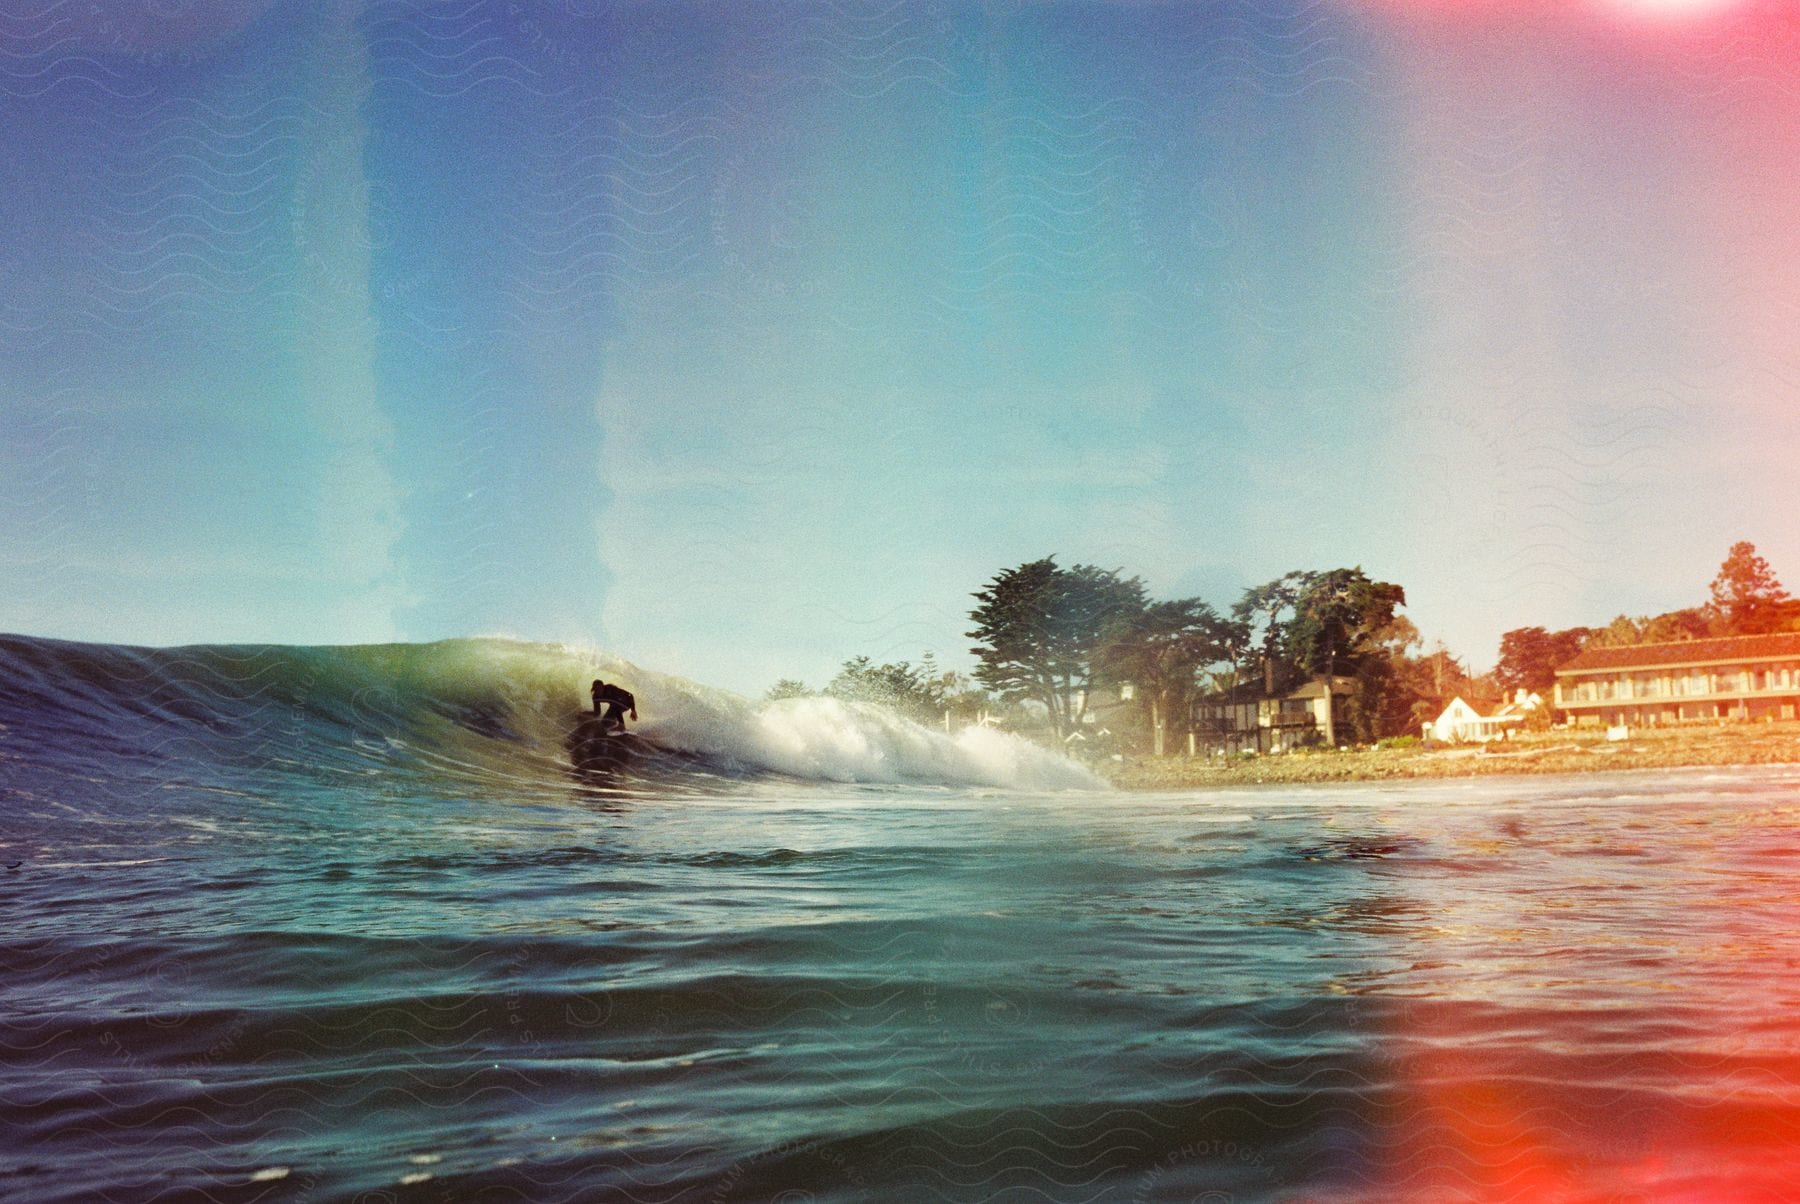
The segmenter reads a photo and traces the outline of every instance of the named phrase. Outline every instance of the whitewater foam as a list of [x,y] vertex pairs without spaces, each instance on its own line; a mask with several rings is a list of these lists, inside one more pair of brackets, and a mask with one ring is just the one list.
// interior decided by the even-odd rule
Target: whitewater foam
[[[596,648],[487,638],[408,644],[309,647],[204,645],[156,649],[3,636],[0,644],[0,731],[13,724],[14,747],[33,750],[60,772],[134,773],[148,781],[175,778],[209,789],[243,789],[246,773],[361,780],[380,774],[416,774],[445,789],[501,784],[525,790],[564,786],[573,756],[570,742],[588,709],[588,686],[596,676],[620,683],[636,695],[641,721],[633,727],[646,744],[672,755],[635,759],[612,778],[784,776],[833,782],[931,784],[1025,790],[1103,790],[1106,783],[1071,760],[1010,734],[975,726],[953,734],[923,726],[880,706],[819,698],[756,701],[629,662]],[[281,785],[257,779],[258,798]]]
[[635,665],[596,650],[562,647],[566,654],[587,661],[599,675],[624,683],[637,697],[642,717],[637,733],[661,747],[798,778],[850,783],[926,783],[999,787],[1026,790],[1105,790],[1106,783],[1083,766],[1018,736],[984,727],[969,727],[952,734],[925,727],[882,706],[818,697],[757,701]]

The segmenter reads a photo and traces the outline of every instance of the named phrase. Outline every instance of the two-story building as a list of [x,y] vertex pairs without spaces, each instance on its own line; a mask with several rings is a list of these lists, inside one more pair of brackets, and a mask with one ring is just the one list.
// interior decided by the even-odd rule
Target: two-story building
[[1555,705],[1579,724],[1635,725],[1734,719],[1795,719],[1800,708],[1800,632],[1588,649],[1556,671]]
[[1348,700],[1358,689],[1357,679],[1347,676],[1328,677],[1320,675],[1285,693],[1269,694],[1256,685],[1244,685],[1233,690],[1203,696],[1195,701],[1192,717],[1195,751],[1274,752],[1311,744],[1337,742],[1350,729],[1345,709]]

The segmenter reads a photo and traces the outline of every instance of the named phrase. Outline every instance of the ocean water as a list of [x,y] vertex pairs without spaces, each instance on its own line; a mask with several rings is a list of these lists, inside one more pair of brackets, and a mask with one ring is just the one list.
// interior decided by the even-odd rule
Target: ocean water
[[[1774,1200],[1800,1198],[1800,776],[1793,768],[1124,795],[1034,747],[986,732],[951,739],[873,711],[820,702],[753,704],[585,650],[490,641],[352,649],[222,648],[142,650],[0,636],[0,1199],[841,1201]],[[625,762],[578,766],[569,740],[596,672],[638,693],[646,751]]]

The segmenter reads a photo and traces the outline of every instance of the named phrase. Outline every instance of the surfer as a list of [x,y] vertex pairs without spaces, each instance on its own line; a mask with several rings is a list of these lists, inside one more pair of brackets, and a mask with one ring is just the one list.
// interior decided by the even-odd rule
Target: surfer
[[[621,732],[625,731],[624,714],[628,709],[631,720],[638,720],[633,694],[620,687],[606,683],[596,678],[591,687],[594,713],[601,716],[601,730]],[[603,715],[602,710],[603,702],[607,706]]]

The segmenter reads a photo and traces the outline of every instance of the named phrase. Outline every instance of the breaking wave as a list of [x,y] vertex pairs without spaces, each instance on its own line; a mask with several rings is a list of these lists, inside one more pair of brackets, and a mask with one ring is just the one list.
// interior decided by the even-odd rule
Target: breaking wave
[[598,767],[606,778],[643,784],[771,777],[854,783],[917,783],[1035,790],[1102,789],[1105,784],[1081,766],[1021,738],[979,727],[951,734],[921,726],[880,707],[821,698],[755,701],[625,662],[597,650],[486,637],[413,644],[332,646],[210,645],[156,649],[0,635],[0,775],[15,776],[34,764],[82,776],[178,776],[190,784],[269,774],[342,780],[408,772],[446,783],[563,784],[578,765],[588,685],[598,675],[634,691],[640,711],[631,758]]

